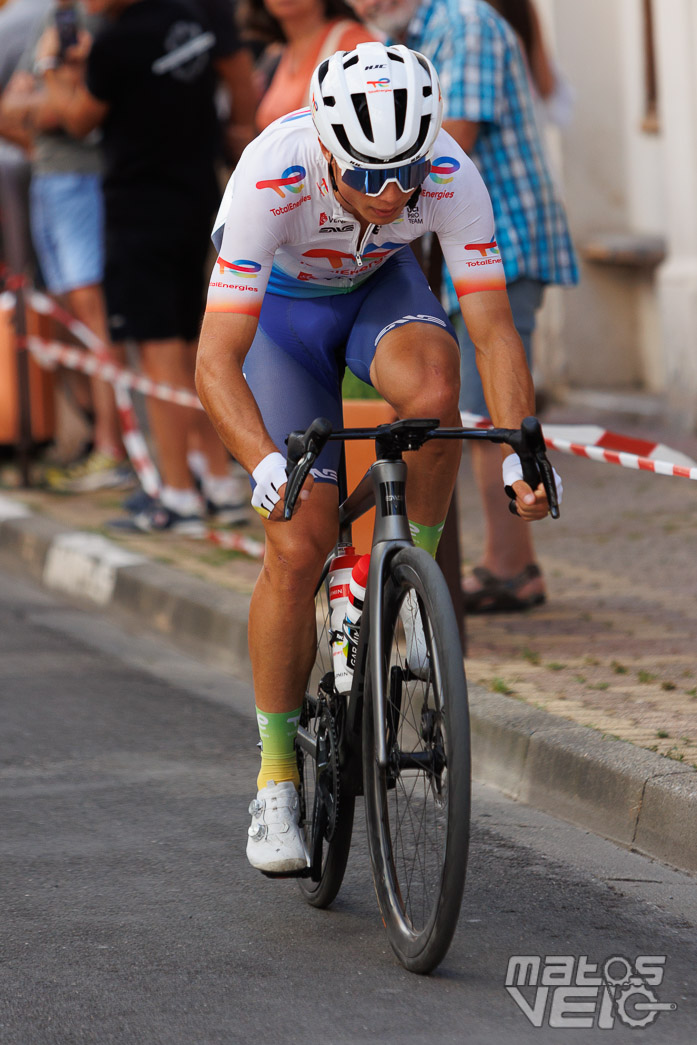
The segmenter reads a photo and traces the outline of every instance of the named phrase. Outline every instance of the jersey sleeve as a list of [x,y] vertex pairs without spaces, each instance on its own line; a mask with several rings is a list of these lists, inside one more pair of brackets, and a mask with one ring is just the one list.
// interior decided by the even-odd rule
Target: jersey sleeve
[[487,189],[475,165],[451,137],[445,136],[450,155],[435,157],[433,170],[443,183],[440,189],[429,188],[425,193],[434,209],[434,218],[430,226],[438,236],[448,270],[453,281],[458,298],[476,292],[505,289],[506,284],[503,263],[496,240],[493,210]]
[[213,232],[212,238],[218,254],[212,273],[207,296],[206,312],[240,313],[258,317],[277,248],[283,241],[285,230],[284,222],[270,213],[266,197],[260,189],[266,184],[254,175],[254,165],[247,150],[243,155],[225,191]]

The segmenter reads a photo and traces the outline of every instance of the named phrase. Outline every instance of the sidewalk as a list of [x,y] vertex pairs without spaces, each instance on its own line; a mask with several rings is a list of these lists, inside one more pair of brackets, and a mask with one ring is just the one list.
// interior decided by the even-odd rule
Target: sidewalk
[[[564,478],[565,493],[561,519],[536,525],[536,544],[550,594],[546,605],[528,614],[469,617],[467,671],[472,693],[476,773],[518,797],[679,866],[697,871],[697,482],[656,476],[555,453],[551,459]],[[12,478],[6,469],[0,489],[0,557],[51,585],[128,614],[136,623],[162,631],[184,648],[208,656],[247,679],[246,624],[249,597],[260,563],[205,542],[172,537],[108,534],[108,542],[66,536],[74,530],[105,535],[104,522],[119,515],[122,495],[110,492],[74,497],[7,488]],[[595,422],[628,435],[655,439],[697,458],[697,437],[649,426],[633,417],[566,408],[548,410],[546,423]],[[462,552],[466,563],[476,564],[482,539],[479,507],[466,458],[458,485]],[[244,532],[261,540],[262,525],[251,510]],[[32,517],[8,519],[23,506],[30,508]]]

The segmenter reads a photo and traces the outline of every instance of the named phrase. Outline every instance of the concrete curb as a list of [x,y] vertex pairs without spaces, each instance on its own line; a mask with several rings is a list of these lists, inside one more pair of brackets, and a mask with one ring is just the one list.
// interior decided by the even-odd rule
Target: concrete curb
[[[697,871],[697,771],[653,753],[474,685],[470,688],[474,776],[515,798],[645,854],[688,871]],[[43,586],[116,613],[175,642],[178,648],[205,659],[251,682],[247,642],[248,597],[213,585],[125,550],[113,542],[94,534],[70,530],[46,518],[34,515],[10,499],[0,496],[0,562],[30,575]]]

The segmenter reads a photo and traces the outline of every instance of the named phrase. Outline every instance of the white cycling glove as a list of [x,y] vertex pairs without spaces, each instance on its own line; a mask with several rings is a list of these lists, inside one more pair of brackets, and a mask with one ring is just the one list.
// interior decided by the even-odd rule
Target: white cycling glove
[[[504,486],[512,486],[514,482],[524,479],[522,465],[519,457],[515,452],[503,458],[502,470]],[[563,494],[563,485],[560,477],[554,468],[552,468],[557,494],[558,502],[561,506]]]
[[252,477],[256,484],[251,501],[252,506],[263,518],[268,519],[275,506],[280,499],[279,489],[287,482],[286,467],[286,460],[280,452],[272,452],[262,459],[252,473]]

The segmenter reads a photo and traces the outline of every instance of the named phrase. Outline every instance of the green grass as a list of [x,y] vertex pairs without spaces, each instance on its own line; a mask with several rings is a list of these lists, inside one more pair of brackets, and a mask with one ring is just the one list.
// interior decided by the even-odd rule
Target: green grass
[[344,399],[381,399],[379,393],[371,386],[357,378],[351,371],[347,369],[344,378],[342,388],[342,394]]
[[490,683],[492,691],[506,695],[510,695],[514,692],[502,678],[494,678]]
[[655,681],[657,677],[656,675],[644,670],[638,670],[638,681],[642,683],[647,683]]
[[567,665],[557,662],[550,662],[545,665],[549,670],[556,671],[560,671],[566,669]]
[[534,651],[527,647],[524,647],[521,651],[521,655],[525,660],[534,665],[538,665],[541,659],[540,654]]

